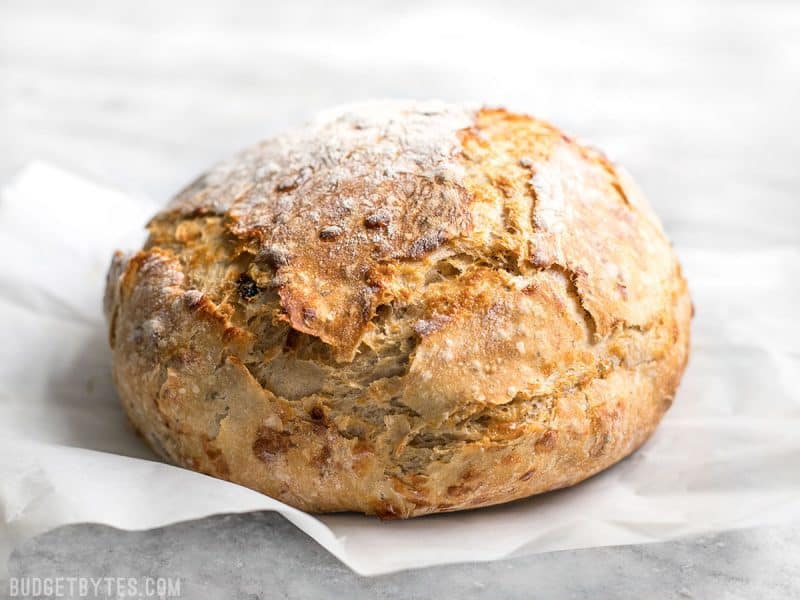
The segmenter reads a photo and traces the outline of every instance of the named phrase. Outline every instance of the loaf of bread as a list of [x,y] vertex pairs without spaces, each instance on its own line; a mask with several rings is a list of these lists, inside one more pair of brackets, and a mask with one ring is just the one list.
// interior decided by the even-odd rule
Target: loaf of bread
[[692,306],[682,271],[656,216],[628,175],[597,150],[578,143],[542,120],[500,109],[470,108],[434,102],[372,102],[325,112],[305,126],[268,140],[213,168],[182,191],[149,224],[149,239],[138,253],[113,257],[105,299],[116,386],[129,419],[157,453],[174,463],[247,486],[301,509],[318,512],[357,511],[394,519],[492,505],[572,485],[625,458],[648,438],[671,403],[687,359]]

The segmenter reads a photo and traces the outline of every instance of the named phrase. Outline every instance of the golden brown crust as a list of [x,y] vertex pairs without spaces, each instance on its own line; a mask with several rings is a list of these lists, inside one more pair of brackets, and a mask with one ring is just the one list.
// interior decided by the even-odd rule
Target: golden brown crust
[[151,224],[146,248],[129,258],[117,254],[110,269],[105,301],[117,386],[131,420],[158,452],[171,461],[252,487],[302,509],[317,511],[355,510],[387,517],[405,517],[499,503],[574,484],[622,459],[647,439],[670,404],[687,359],[691,305],[679,265],[651,209],[630,180],[597,151],[573,142],[547,123],[497,109],[470,110],[439,104],[375,104],[326,115],[307,127],[264,143],[216,168],[183,191]]

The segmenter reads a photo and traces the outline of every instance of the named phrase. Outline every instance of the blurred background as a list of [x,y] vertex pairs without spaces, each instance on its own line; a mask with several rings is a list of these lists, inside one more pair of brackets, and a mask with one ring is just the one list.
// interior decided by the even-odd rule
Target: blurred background
[[[501,105],[549,119],[569,133],[596,144],[632,171],[652,200],[677,244],[749,247],[763,237],[782,243],[800,240],[800,203],[794,201],[800,151],[800,5],[794,0],[648,1],[390,1],[229,2],[202,0],[85,2],[70,0],[4,0],[0,5],[0,183],[31,160],[43,159],[129,192],[162,202],[210,164],[278,130],[301,123],[316,110],[335,104],[380,97],[433,98]],[[769,223],[758,216],[770,212]]]

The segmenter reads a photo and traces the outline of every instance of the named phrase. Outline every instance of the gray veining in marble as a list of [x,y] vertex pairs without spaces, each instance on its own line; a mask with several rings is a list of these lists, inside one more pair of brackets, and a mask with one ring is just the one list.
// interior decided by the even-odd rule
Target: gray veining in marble
[[[142,197],[164,200],[212,162],[330,104],[374,97],[434,97],[502,104],[550,118],[564,129],[598,144],[632,171],[655,205],[679,251],[681,245],[758,248],[768,244],[800,245],[797,159],[800,154],[800,2],[772,0],[642,2],[635,0],[580,1],[340,2],[214,2],[209,0],[90,2],[70,0],[4,0],[0,5],[0,183],[32,159],[44,159]],[[800,598],[800,527],[779,527],[724,533],[660,544],[563,552],[482,564],[449,566],[366,579],[353,574],[276,514],[256,514],[216,517],[135,534],[92,525],[67,526],[21,545],[10,561],[11,576],[180,576],[187,598],[367,597],[716,598]],[[756,214],[746,229],[726,216],[743,209]]]
[[63,527],[22,545],[11,559],[13,576],[65,577],[76,574],[91,577],[181,577],[183,597],[210,600],[230,598],[435,598],[581,598],[585,597],[641,599],[696,598],[788,599],[800,596],[800,563],[797,559],[799,528],[768,528],[697,537],[676,542],[560,552],[487,563],[446,566],[368,578],[355,575],[299,530],[274,513],[255,513],[244,515],[224,515],[136,534],[96,525]]

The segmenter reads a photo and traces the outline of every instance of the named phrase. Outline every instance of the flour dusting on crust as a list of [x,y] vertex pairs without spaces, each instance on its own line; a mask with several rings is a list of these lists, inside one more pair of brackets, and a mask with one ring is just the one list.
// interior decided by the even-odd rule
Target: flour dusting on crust
[[474,123],[474,111],[437,102],[409,102],[385,101],[345,107],[325,112],[307,125],[262,144],[221,165],[183,192],[170,206],[167,213],[226,213],[230,233],[245,241],[254,254],[277,253],[286,259],[277,271],[282,303],[288,321],[298,330],[318,337],[335,348],[341,359],[351,358],[386,287],[377,284],[376,268],[389,259],[420,258],[470,227],[469,199],[464,189],[458,132]]
[[[328,189],[335,188],[339,183],[359,178],[374,185],[407,174],[422,175],[432,179],[441,178],[457,181],[463,176],[463,170],[454,157],[461,150],[456,132],[473,124],[476,109],[434,101],[425,102],[386,100],[346,105],[321,112],[308,124],[263,142],[219,164],[182,191],[168,206],[166,212],[224,212],[240,194],[252,186],[273,184],[278,191],[291,192],[317,174],[315,181]],[[282,208],[289,209],[298,199],[297,194],[288,194],[281,201]],[[350,199],[342,196],[340,203],[347,210]]]

